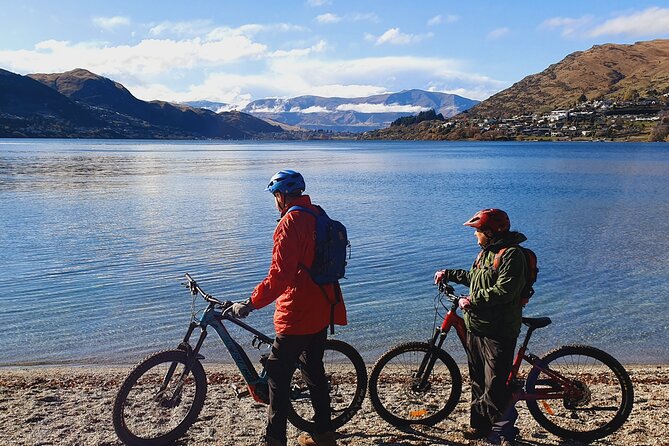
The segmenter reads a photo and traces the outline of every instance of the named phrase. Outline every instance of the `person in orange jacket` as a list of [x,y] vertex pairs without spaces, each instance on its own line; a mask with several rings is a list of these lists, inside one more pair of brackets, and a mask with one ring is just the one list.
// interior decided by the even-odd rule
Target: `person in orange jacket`
[[285,446],[287,442],[286,431],[290,384],[292,368],[298,359],[304,360],[303,376],[309,386],[314,408],[316,428],[314,433],[300,435],[297,442],[302,446],[330,446],[337,445],[332,425],[329,394],[323,363],[323,356],[333,301],[338,302],[334,307],[334,324],[347,325],[346,311],[338,284],[317,285],[311,278],[308,270],[314,262],[316,221],[313,215],[299,210],[287,211],[293,206],[299,206],[312,210],[317,216],[318,212],[308,195],[304,195],[305,181],[301,174],[292,170],[282,170],[274,175],[266,189],[274,195],[276,207],[282,215],[274,232],[274,242],[272,260],[267,277],[255,287],[249,300],[233,304],[231,312],[235,317],[246,317],[252,310],[261,308],[275,301],[274,322],[276,337],[266,365],[270,397],[267,425],[264,444],[268,446]]

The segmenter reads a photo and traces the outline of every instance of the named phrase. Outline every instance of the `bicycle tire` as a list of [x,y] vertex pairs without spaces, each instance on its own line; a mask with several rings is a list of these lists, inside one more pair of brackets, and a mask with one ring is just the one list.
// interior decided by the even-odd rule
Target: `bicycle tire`
[[[187,361],[186,352],[181,350],[167,350],[150,355],[134,367],[121,386],[114,401],[112,417],[114,428],[119,439],[126,445],[139,446],[157,446],[171,444],[183,435],[196,420],[203,406],[207,389],[207,381],[204,369],[199,361],[195,360],[189,374],[180,389],[175,390],[172,384],[178,386],[178,378]],[[158,392],[169,368],[173,363],[177,368],[168,384],[167,393]],[[152,429],[164,426],[166,430],[154,434]]]
[[[332,415],[332,428],[336,429],[344,425],[360,410],[365,397],[367,382],[367,371],[363,359],[354,347],[340,340],[327,339],[325,347],[324,362],[326,377],[328,382]],[[294,372],[291,382],[291,395],[288,416],[288,420],[297,428],[306,432],[314,432],[316,427],[313,417],[314,413],[308,388],[297,367]]]
[[[561,400],[550,400],[541,402],[534,400],[527,400],[527,406],[534,419],[549,432],[559,437],[585,442],[589,442],[609,435],[621,427],[628,418],[633,406],[634,393],[631,380],[626,370],[617,360],[607,353],[596,348],[584,345],[568,345],[556,349],[541,357],[541,366],[558,372],[562,375],[575,381],[585,390],[577,397],[566,397]],[[534,367],[528,375],[526,385],[527,394],[532,394],[538,389],[549,387],[556,388],[560,385],[538,369]],[[561,404],[549,404],[553,401],[559,401]]]
[[[371,372],[369,382],[370,400],[374,409],[381,418],[394,426],[401,427],[412,424],[433,425],[445,419],[454,409],[459,401],[462,389],[462,377],[458,366],[451,356],[442,349],[435,349],[425,342],[411,342],[399,345],[389,350],[378,359]],[[414,376],[424,357],[431,349],[436,356],[435,363],[431,370],[428,384],[425,388],[417,389]],[[434,384],[439,384],[438,389]]]

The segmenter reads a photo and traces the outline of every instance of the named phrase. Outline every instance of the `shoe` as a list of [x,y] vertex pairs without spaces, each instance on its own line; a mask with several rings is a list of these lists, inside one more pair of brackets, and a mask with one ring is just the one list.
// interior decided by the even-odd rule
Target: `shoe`
[[487,438],[490,432],[489,430],[482,429],[469,427],[464,431],[463,435],[465,439],[470,440],[475,440],[480,439]]
[[298,438],[298,444],[301,446],[335,446],[337,445],[334,431],[320,434],[316,434],[302,433]]

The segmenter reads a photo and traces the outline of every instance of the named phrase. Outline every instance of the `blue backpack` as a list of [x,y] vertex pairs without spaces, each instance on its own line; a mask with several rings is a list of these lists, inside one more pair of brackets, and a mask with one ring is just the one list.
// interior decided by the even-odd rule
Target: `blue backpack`
[[315,283],[321,285],[335,283],[340,279],[345,277],[345,268],[350,250],[350,243],[347,237],[347,232],[345,227],[341,222],[331,219],[321,207],[316,206],[321,214],[317,214],[308,208],[300,206],[291,206],[287,212],[298,210],[303,211],[308,213],[316,218],[316,250],[313,263],[311,268],[306,268]]
[[[331,219],[321,207],[317,206],[319,214],[304,206],[291,206],[287,212],[296,211],[304,211],[316,218],[316,243],[314,260],[311,268],[301,265],[307,271],[314,282],[319,285],[324,296],[331,304],[330,331],[334,335],[334,315],[335,305],[341,301],[341,291],[338,280],[345,277],[345,267],[350,256],[350,243],[347,237],[347,232],[345,227],[341,222]],[[335,295],[335,302],[331,302],[322,285],[334,283]]]

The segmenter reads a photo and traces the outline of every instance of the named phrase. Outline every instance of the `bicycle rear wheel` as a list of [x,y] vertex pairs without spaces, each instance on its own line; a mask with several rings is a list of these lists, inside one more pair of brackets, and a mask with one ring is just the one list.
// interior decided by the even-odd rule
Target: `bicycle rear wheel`
[[[369,388],[371,403],[381,418],[395,426],[405,426],[411,424],[433,425],[447,417],[457,405],[461,394],[462,380],[458,366],[449,354],[440,348],[431,348],[429,344],[420,342],[413,342],[398,345],[387,352],[377,361],[370,375]],[[426,376],[417,376],[420,365],[431,350],[433,365]]]
[[[367,373],[365,364],[361,356],[353,347],[346,343],[338,340],[328,339],[326,343],[323,361],[329,390],[332,424],[334,429],[341,427],[352,418],[361,407],[364,399],[367,383]],[[313,420],[314,414],[309,389],[298,367],[293,374],[291,385],[291,394],[288,419],[298,429],[308,432],[314,432],[315,424]]]
[[548,431],[560,437],[586,442],[605,437],[620,428],[627,419],[633,407],[633,386],[628,374],[622,365],[610,355],[593,347],[582,345],[570,345],[555,349],[541,358],[541,366],[554,372],[571,381],[574,385],[571,389],[565,388],[560,383],[537,368],[533,368],[527,376],[526,390],[528,394],[549,390],[564,390],[565,394],[562,399],[538,400],[528,400],[527,405],[530,412],[537,422]]
[[155,446],[171,444],[185,433],[195,421],[203,406],[206,394],[207,384],[205,372],[200,362],[196,360],[188,374],[184,377],[184,370],[187,363],[186,351],[178,350],[169,350],[153,354],[138,364],[131,372],[122,385],[114,401],[112,417],[114,428],[120,440],[127,445],[140,446]]

